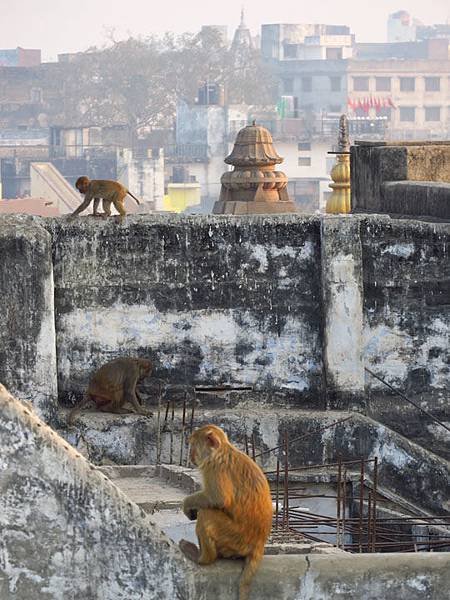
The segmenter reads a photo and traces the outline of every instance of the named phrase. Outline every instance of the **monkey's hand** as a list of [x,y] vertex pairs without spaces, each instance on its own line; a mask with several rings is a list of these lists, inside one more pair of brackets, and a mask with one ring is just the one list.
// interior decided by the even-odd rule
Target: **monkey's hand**
[[197,494],[193,494],[190,496],[186,497],[183,503],[183,511],[189,520],[196,520],[199,507],[197,501],[201,492]]

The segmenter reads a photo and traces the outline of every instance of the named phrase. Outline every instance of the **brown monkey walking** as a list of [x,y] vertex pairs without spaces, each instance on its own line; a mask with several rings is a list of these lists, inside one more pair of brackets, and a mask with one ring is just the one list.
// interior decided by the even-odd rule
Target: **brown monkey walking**
[[106,412],[111,412],[121,414],[128,414],[131,410],[124,409],[123,405],[127,402],[131,404],[135,413],[146,415],[153,414],[141,405],[142,401],[136,387],[138,383],[151,374],[152,364],[148,359],[126,358],[118,358],[107,363],[95,372],[91,379],[85,395],[79,404],[73,408],[68,417],[68,423],[72,424],[75,416],[92,401],[96,404],[97,409]]
[[136,201],[139,206],[139,200],[126,188],[118,182],[109,180],[90,180],[85,175],[77,179],[75,186],[81,194],[84,194],[84,200],[80,206],[73,212],[71,216],[75,216],[80,213],[88,207],[92,200],[94,200],[94,205],[93,210],[94,216],[98,216],[98,205],[101,198],[103,201],[103,207],[104,215],[111,216],[111,203],[113,204],[122,219],[127,214],[124,207],[124,199],[128,194]]
[[192,560],[202,565],[210,564],[220,557],[245,557],[245,564],[240,581],[239,592],[239,600],[248,600],[251,581],[264,554],[264,546],[270,533],[272,522],[272,502],[270,490],[266,477],[258,465],[246,455],[231,444],[222,429],[213,425],[206,425],[194,432],[190,439],[192,462],[201,469],[203,480],[203,490],[184,498],[183,512],[192,520],[197,519],[196,531],[201,549],[184,539],[180,543],[181,550]]

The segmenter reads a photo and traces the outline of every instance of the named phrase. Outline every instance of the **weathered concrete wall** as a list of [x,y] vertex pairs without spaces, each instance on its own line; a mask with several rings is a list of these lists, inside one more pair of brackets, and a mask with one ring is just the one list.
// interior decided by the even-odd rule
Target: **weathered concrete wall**
[[301,408],[355,408],[366,411],[369,399],[370,413],[390,426],[409,424],[399,432],[427,441],[421,431],[427,428],[430,450],[434,439],[441,445],[442,432],[416,412],[403,419],[403,399],[391,402],[392,410],[376,398],[390,392],[362,371],[364,364],[423,403],[439,418],[450,420],[445,395],[448,381],[449,289],[448,252],[450,226],[372,216],[352,215],[341,217],[308,218],[296,216],[250,217],[129,217],[125,225],[82,218],[72,222],[9,216],[0,220],[6,259],[2,267],[2,290],[5,300],[1,378],[22,397],[48,408],[56,406],[55,337],[53,318],[53,282],[49,237],[41,227],[42,223],[52,236],[59,393],[63,402],[70,403],[80,396],[93,369],[111,358],[125,354],[149,355],[155,361],[155,375],[172,384],[240,384],[255,386],[250,398],[261,402],[292,403]]
[[324,360],[326,369],[328,405],[339,407],[346,396],[354,397],[354,404],[362,406],[364,391],[364,372],[362,356],[362,272],[361,245],[359,231],[359,221],[353,218],[332,217],[322,220],[322,284],[324,299],[323,305],[324,315]]
[[47,231],[39,224],[39,220],[23,215],[19,216],[2,216],[0,222],[0,285],[2,306],[0,320],[0,381],[9,387],[20,399],[30,401],[38,413],[48,420],[55,413],[57,406],[56,350],[55,341],[53,273],[51,258],[51,238]]
[[[442,219],[450,219],[450,143],[444,142],[434,144],[419,142],[415,144],[402,143],[394,144],[361,142],[351,148],[351,178],[352,198],[351,203],[353,212],[372,212],[416,216],[425,216]],[[420,186],[415,182],[421,182]]]
[[[199,568],[185,560],[178,549],[139,507],[32,413],[0,387],[0,598],[58,600],[69,598],[88,600],[172,600],[176,598],[187,600],[209,600],[213,598],[236,598],[242,561],[221,561],[209,567]],[[252,584],[251,599],[314,600],[381,598],[392,600],[447,599],[450,582],[448,554],[348,556],[343,553],[335,555],[266,556]]]
[[[255,579],[250,600],[348,600],[447,600],[450,582],[449,553],[439,554],[393,554],[328,556],[314,555],[284,556],[281,564],[277,557],[269,556],[264,558],[262,566]],[[200,574],[208,578],[208,586],[205,598],[235,599],[239,574],[235,566],[223,560],[219,565],[203,568]],[[205,590],[203,580],[198,580],[198,589]]]
[[63,399],[83,391],[93,368],[118,355],[150,356],[156,364],[155,375],[173,383],[194,384],[245,384],[261,389],[278,389],[297,399],[320,396],[323,384],[322,369],[320,253],[320,222],[318,218],[277,217],[226,218],[228,217],[130,217],[122,228],[112,221],[81,220],[69,223],[59,220],[47,221],[53,240],[59,393]]
[[181,598],[192,598],[193,584],[181,553],[135,504],[131,503],[121,492],[52,430],[11,396],[0,386],[0,595],[2,599],[14,598],[18,600],[82,598],[86,600]]
[[447,219],[450,215],[450,183],[404,181],[400,182],[391,182],[383,183],[381,188],[383,212],[390,214],[402,214],[434,217],[438,219]]
[[[311,411],[263,407],[257,402],[246,402],[245,408],[235,407],[231,409],[197,409],[194,427],[209,423],[214,423],[224,428],[233,442],[240,448],[244,449],[244,437],[254,437],[257,453],[282,445],[286,431],[290,440],[289,459],[291,468],[308,464],[336,463],[338,456],[346,460],[358,460],[363,456],[367,458],[379,458],[379,486],[423,510],[440,514],[450,511],[450,474],[448,462],[430,453],[383,425],[363,415],[354,413],[351,419],[330,429],[318,431],[322,428],[350,415],[341,411]],[[158,452],[157,448],[158,432],[156,415],[150,419],[134,415],[118,416],[88,412],[78,419],[76,427],[68,428],[62,420],[59,431],[68,441],[93,462],[107,464],[111,461],[116,464],[156,464]],[[168,463],[171,455],[173,462],[178,462],[180,455],[182,411],[178,402],[174,420],[161,433],[161,461]],[[276,465],[276,454],[272,453],[263,455],[261,460],[265,468],[273,470]],[[292,441],[303,436],[307,437],[296,442]],[[187,456],[186,443],[183,456]]]
[[[449,255],[450,229],[449,225],[410,221],[395,221],[388,218],[362,219],[360,230],[361,234],[364,294],[364,357],[366,366],[405,391],[418,394],[436,390],[448,391],[449,372],[450,306],[450,282]],[[367,379],[369,389],[382,389],[382,384],[373,379]]]

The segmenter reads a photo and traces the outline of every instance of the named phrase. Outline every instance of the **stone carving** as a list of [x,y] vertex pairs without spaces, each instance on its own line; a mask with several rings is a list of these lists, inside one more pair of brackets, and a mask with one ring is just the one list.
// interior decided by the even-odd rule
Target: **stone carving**
[[216,203],[213,210],[214,214],[245,214],[290,213],[296,212],[295,203],[290,200],[287,190],[288,179],[283,172],[275,170],[275,166],[283,161],[274,149],[272,137],[269,130],[254,123],[244,128],[239,131],[231,154],[225,159],[226,163],[234,166],[234,170],[223,174],[221,180],[222,187],[219,199]]

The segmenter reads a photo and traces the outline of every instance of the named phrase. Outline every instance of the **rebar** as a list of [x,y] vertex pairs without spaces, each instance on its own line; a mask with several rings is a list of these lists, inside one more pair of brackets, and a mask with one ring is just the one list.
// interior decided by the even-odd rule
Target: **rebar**
[[341,516],[341,474],[342,470],[341,459],[339,455],[338,460],[338,467],[337,484],[337,488],[336,493],[337,491],[336,508],[336,546],[339,548],[341,544],[340,522]]
[[376,513],[377,499],[378,470],[378,457],[375,457],[374,461],[373,472],[373,504],[372,511],[373,509],[372,526],[372,544],[373,552],[375,552],[376,539],[377,517]]
[[173,460],[174,438],[174,415],[175,411],[174,406],[174,400],[172,400],[171,420],[170,427],[170,439],[169,460],[169,464],[171,465],[173,464]]
[[280,462],[278,458],[277,458],[276,479],[276,501],[275,522],[275,527],[278,531],[279,510],[279,480]]
[[162,384],[163,383],[159,382],[158,391],[158,401],[157,424],[157,442],[156,461],[156,465],[160,466],[161,462],[161,411],[162,389]]
[[363,507],[364,499],[364,468],[365,464],[363,458],[361,458],[360,470],[359,495],[359,552],[362,553],[362,546],[363,524],[363,513],[364,505]]
[[182,424],[180,442],[180,454],[179,465],[182,466],[183,462],[183,454],[185,442],[185,434],[186,412],[186,408],[187,394],[185,391],[183,403]]

